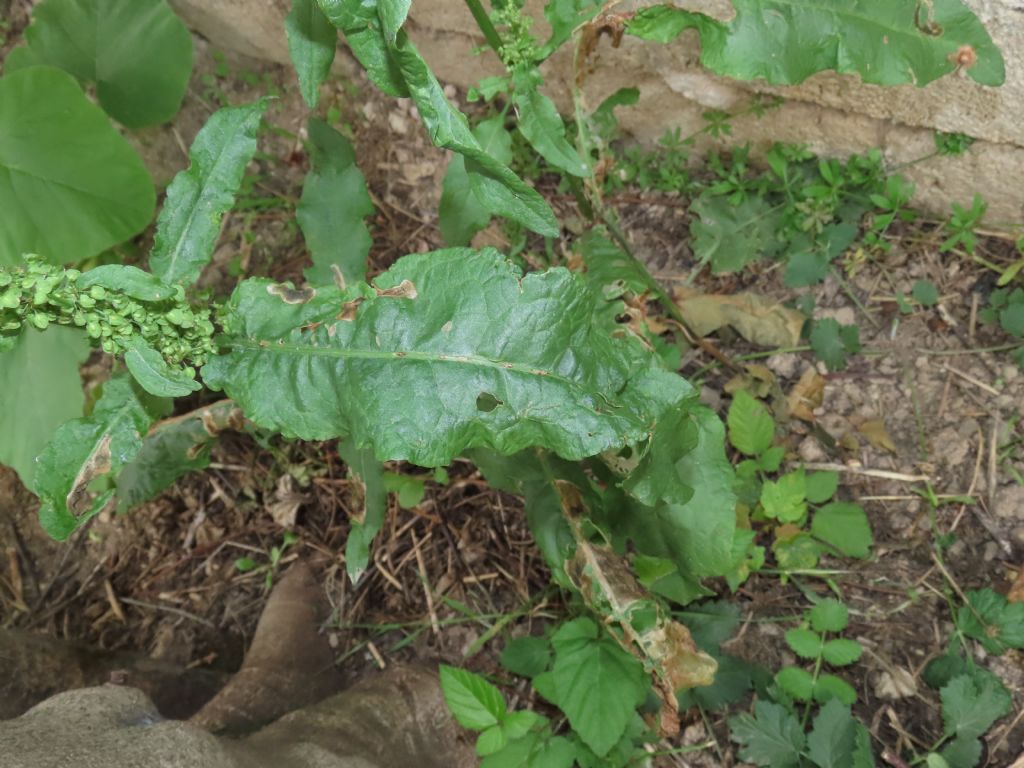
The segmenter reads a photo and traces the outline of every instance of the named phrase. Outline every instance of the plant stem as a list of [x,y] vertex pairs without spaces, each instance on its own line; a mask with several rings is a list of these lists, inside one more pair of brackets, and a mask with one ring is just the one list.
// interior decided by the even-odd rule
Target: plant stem
[[500,50],[502,46],[501,37],[492,23],[480,0],[465,0],[466,4],[473,16],[488,45],[500,56]]

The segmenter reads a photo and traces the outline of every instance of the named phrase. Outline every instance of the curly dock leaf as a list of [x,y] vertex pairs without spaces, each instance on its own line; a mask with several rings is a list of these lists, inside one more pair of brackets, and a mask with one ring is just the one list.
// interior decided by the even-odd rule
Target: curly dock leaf
[[742,80],[764,79],[773,84],[797,84],[819,71],[828,70],[859,75],[866,82],[881,85],[912,84],[922,86],[962,68],[967,75],[982,85],[999,86],[1005,81],[1005,65],[1001,54],[977,16],[960,0],[931,0],[917,3],[882,0],[733,0],[737,15],[725,24],[709,17],[665,5],[652,6],[637,13],[628,28],[631,35],[667,43],[684,29],[696,27],[701,35],[701,63],[715,73]]
[[211,258],[220,230],[222,217],[232,207],[246,167],[256,151],[256,133],[269,100],[262,99],[252,104],[222,109],[213,114],[197,136],[190,150],[190,166],[176,176],[168,188],[166,200],[157,221],[158,227],[150,260],[151,271],[166,283],[193,283]]
[[229,394],[256,424],[304,439],[323,439],[351,435],[357,444],[371,446],[380,460],[404,459],[423,466],[441,466],[470,447],[489,447],[508,454],[533,446],[547,448],[566,459],[579,459],[649,437],[661,411],[690,389],[680,377],[656,367],[640,343],[593,326],[596,298],[579,277],[562,268],[524,275],[494,250],[453,249],[404,257],[370,287],[358,284],[336,299],[280,287],[263,280],[248,280],[237,289],[228,308],[226,352],[202,368],[206,383]]
[[293,0],[292,8],[285,20],[285,26],[290,57],[296,72],[303,99],[310,108],[315,108],[319,101],[319,87],[326,80],[335,57],[338,33],[336,29],[324,15],[315,0]]

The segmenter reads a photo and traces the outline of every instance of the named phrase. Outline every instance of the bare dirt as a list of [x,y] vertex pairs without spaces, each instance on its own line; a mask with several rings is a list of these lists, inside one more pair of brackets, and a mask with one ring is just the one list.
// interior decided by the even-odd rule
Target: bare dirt
[[[443,660],[493,672],[507,632],[521,633],[558,615],[560,604],[526,526],[520,500],[489,489],[469,463],[455,463],[445,486],[428,479],[424,500],[409,510],[392,503],[368,573],[354,587],[344,574],[344,543],[358,500],[333,443],[301,444],[231,433],[219,440],[210,469],[185,478],[154,501],[124,517],[103,516],[63,545],[48,540],[35,522],[35,502],[9,471],[0,470],[0,537],[5,561],[0,572],[0,623],[108,649],[134,649],[183,665],[236,670],[267,596],[266,580],[300,555],[313,563],[333,612],[324,628],[349,679],[401,659]],[[824,372],[824,398],[811,421],[788,418],[788,462],[840,466],[842,497],[860,501],[870,513],[877,548],[870,562],[826,561],[833,584],[851,609],[851,632],[868,650],[846,676],[858,691],[858,712],[871,727],[877,754],[930,744],[942,733],[937,695],[919,679],[926,661],[943,651],[952,628],[945,592],[988,586],[1005,593],[1024,565],[1024,491],[1013,472],[1024,474],[1024,456],[1011,449],[1021,436],[1024,377],[1005,352],[984,352],[1008,340],[975,319],[993,283],[988,273],[963,253],[939,254],[940,235],[927,222],[894,234],[891,253],[813,289],[819,314],[859,324],[865,351],[841,374]],[[275,91],[277,97],[239,210],[230,216],[205,285],[225,293],[240,272],[299,280],[306,255],[293,216],[307,162],[301,140],[306,113],[287,69],[219,59],[198,39],[198,67],[182,113],[171,126],[135,138],[157,178],[164,182],[186,162],[185,148],[213,109]],[[405,253],[442,247],[435,214],[446,158],[429,144],[409,103],[382,98],[351,70],[328,85],[323,106],[339,110],[342,128],[352,139],[375,202],[373,268],[377,272]],[[827,594],[826,580],[755,575],[737,593],[745,623],[727,650],[774,668],[793,661],[782,642],[783,620],[807,609],[806,591]],[[635,248],[669,287],[690,277],[695,266],[686,244],[688,221],[679,200],[636,192],[613,199]],[[1024,656],[1014,652],[987,662],[1014,694],[1015,712],[987,735],[988,765],[1008,765],[1024,744]],[[690,744],[715,736],[719,749],[667,758],[667,765],[733,765],[736,760],[720,715],[705,723],[693,715],[680,738]],[[707,292],[751,290],[782,300],[792,298],[775,267],[764,263],[737,277],[695,280]],[[799,350],[755,360],[770,369],[777,417],[786,418],[783,402],[807,368],[818,366],[809,352]],[[696,348],[683,357],[682,375],[700,374],[712,405],[732,374]],[[902,316],[893,298],[922,277],[937,283],[940,305]],[[927,481],[936,494],[973,497],[974,503],[944,503],[934,510],[917,494]],[[270,549],[281,544],[289,517],[299,542],[286,550],[276,572],[269,568]],[[713,341],[731,360],[762,351],[724,335]],[[1011,251],[1004,239],[983,238],[979,254],[999,264]],[[943,565],[932,554],[936,534],[956,534]],[[234,565],[240,556],[265,567],[242,573]],[[500,243],[503,235],[495,228],[480,237]]]

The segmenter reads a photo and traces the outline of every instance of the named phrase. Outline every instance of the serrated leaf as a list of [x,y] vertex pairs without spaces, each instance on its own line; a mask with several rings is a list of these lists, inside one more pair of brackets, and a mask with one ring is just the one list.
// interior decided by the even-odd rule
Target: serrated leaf
[[481,757],[493,754],[504,748],[508,742],[508,738],[503,729],[498,725],[494,725],[483,731],[478,738],[475,747],[476,754]]
[[499,690],[485,679],[466,670],[441,664],[439,668],[440,681],[445,700],[454,717],[465,728],[473,730],[483,730],[497,724],[506,716],[506,704]]
[[856,692],[850,685],[840,678],[831,674],[821,674],[815,682],[813,695],[814,700],[823,703],[835,698],[847,706],[852,706],[856,700]]
[[242,422],[239,412],[232,401],[221,401],[184,415],[156,424],[144,437],[142,447],[132,460],[123,467],[117,479],[117,493],[118,511],[123,513],[154,497],[187,473],[205,468],[209,465],[211,447],[220,431],[241,426]]
[[870,549],[873,543],[872,531],[865,512],[859,505],[848,502],[833,502],[820,508],[813,517],[811,531],[814,536],[832,546],[844,555],[859,558],[867,558],[870,554]]
[[363,175],[356,163],[354,150],[347,139],[320,119],[310,119],[308,125],[310,144],[311,169],[304,182],[302,196],[296,211],[296,218],[303,233],[313,264],[303,272],[311,285],[329,285],[336,279],[334,269],[339,270],[346,284],[363,281],[366,274],[366,259],[373,242],[365,220],[375,212]]
[[691,225],[692,243],[695,257],[703,264],[709,264],[713,273],[718,274],[739,271],[752,261],[776,255],[782,247],[777,237],[783,213],[781,207],[771,205],[764,197],[753,195],[734,207],[726,198],[703,193],[690,208],[696,218]]
[[805,501],[806,491],[805,472],[801,469],[781,476],[775,481],[767,481],[763,484],[760,501],[766,515],[781,522],[795,523],[800,521],[806,516],[807,510]]
[[805,742],[805,735],[798,719],[780,705],[765,701],[757,701],[754,706],[754,715],[745,713],[729,719],[730,739],[742,745],[739,756],[745,761],[771,768],[795,768],[799,765]]
[[[975,768],[981,760],[983,749],[982,743],[978,738],[957,737],[942,750],[941,758],[944,763],[943,768]],[[929,761],[929,768],[931,768],[931,762]]]
[[821,632],[841,632],[848,625],[848,609],[843,603],[833,598],[825,598],[817,603],[808,613],[808,617],[814,630]]
[[717,652],[720,645],[731,637],[739,625],[740,619],[740,610],[738,606],[725,600],[717,600],[686,607],[685,611],[678,614],[679,618],[688,627],[696,645],[706,652]]
[[[491,219],[491,213],[476,198],[471,187],[463,156],[456,153],[451,156],[444,178],[438,216],[440,228],[446,244],[450,246],[467,246],[474,235],[487,226]],[[506,164],[512,162],[512,136],[505,128],[503,118],[498,114],[478,124],[473,132],[482,149],[499,162]]]
[[860,351],[859,328],[855,325],[842,326],[835,320],[831,318],[827,318],[820,320],[814,321],[809,338],[811,347],[816,357],[824,362],[831,371],[841,370],[846,367],[849,356]]
[[789,666],[779,670],[775,676],[775,681],[786,694],[798,701],[808,702],[812,699],[815,686],[815,680],[811,673],[802,668]]
[[233,205],[247,165],[256,151],[256,135],[268,101],[262,99],[250,105],[223,108],[212,115],[196,137],[190,149],[190,167],[177,174],[167,189],[166,199],[157,221],[157,229],[150,257],[150,271],[165,282],[190,284],[196,281],[202,269],[210,261],[220,230],[222,217]]
[[102,478],[115,478],[123,466],[134,459],[142,447],[142,440],[154,418],[128,377],[119,377],[107,382],[91,416],[71,420],[60,426],[37,460],[34,489],[40,499],[39,518],[43,529],[55,539],[63,541],[76,529],[101,511],[114,496],[114,489],[110,488],[91,494],[89,485]]
[[387,508],[387,494],[383,482],[383,467],[369,450],[357,447],[350,442],[344,442],[338,445],[338,452],[347,465],[349,478],[361,492],[355,495],[362,500],[361,506],[351,520],[349,535],[346,541],[345,556],[346,572],[353,584],[358,584],[369,563],[373,541],[383,524]]
[[[229,304],[227,326],[234,329],[223,345],[227,352],[204,365],[203,378],[210,387],[226,390],[256,424],[307,440],[350,435],[359,445],[372,445],[378,459],[404,459],[426,467],[447,465],[453,457],[477,445],[510,454],[528,447],[545,447],[568,459],[579,459],[647,438],[656,423],[656,408],[686,394],[687,386],[677,376],[654,368],[632,343],[593,330],[594,299],[580,278],[561,268],[524,276],[495,251],[450,250],[405,257],[375,281],[375,287],[352,286],[347,307],[329,291],[291,304],[265,280],[242,282]],[[296,319],[290,333],[281,331]]]
[[0,386],[5,402],[18,405],[0,409],[0,463],[12,467],[26,487],[33,488],[36,458],[61,424],[82,414],[84,398],[78,368],[89,357],[90,349],[86,335],[77,329],[50,327],[44,332],[30,330],[22,333],[15,339],[12,350],[0,353]]
[[157,397],[182,397],[202,389],[202,385],[196,381],[192,369],[174,368],[167,363],[162,355],[139,336],[134,336],[126,342],[128,348],[124,356],[126,366],[138,384],[149,393]]
[[913,299],[923,306],[930,307],[938,303],[939,295],[936,286],[930,280],[919,280],[914,283],[911,293]]
[[32,67],[0,78],[0,226],[0,266],[18,266],[24,253],[37,253],[52,263],[76,262],[92,256],[140,232],[150,222],[155,205],[155,191],[147,170],[128,142],[114,128],[104,113],[84,95],[73,77],[52,67]]
[[838,473],[833,471],[820,471],[806,474],[806,493],[807,501],[814,504],[821,504],[832,498],[838,489]]
[[817,659],[822,651],[822,639],[820,635],[806,628],[796,628],[787,631],[784,636],[787,644],[794,653],[801,658],[808,659]]
[[319,103],[319,87],[328,77],[336,52],[338,31],[323,13],[315,0],[292,0],[292,9],[284,21],[290,57],[297,76],[301,93],[306,104],[312,109]]
[[1012,697],[996,676],[991,674],[981,676],[965,674],[954,678],[939,691],[942,704],[942,716],[946,735],[969,739],[980,737],[987,732],[994,722],[1009,713],[1012,707]]
[[968,604],[961,607],[958,613],[958,625],[965,634],[979,641],[989,653],[1000,655],[1010,648],[1024,648],[1024,603],[1011,603],[1003,596],[988,588],[967,592]]
[[34,7],[31,24],[25,32],[27,48],[14,51],[5,63],[8,74],[23,66],[46,64],[61,68],[81,81],[96,83],[96,96],[103,110],[127,127],[135,129],[168,121],[178,112],[186,91],[192,68],[192,43],[189,31],[164,0],[45,0]]
[[822,648],[822,655],[825,661],[834,666],[846,666],[858,661],[863,652],[863,647],[856,641],[844,638],[838,638],[827,641]]
[[747,392],[741,389],[735,393],[727,417],[730,443],[738,450],[748,456],[759,456],[769,448],[774,438],[775,423],[767,408]]
[[551,677],[556,689],[558,706],[566,714],[573,729],[586,745],[600,757],[606,755],[622,736],[637,707],[645,698],[649,685],[642,665],[610,638],[600,634],[597,625],[588,619],[577,619],[562,626],[551,639],[556,653]]
[[742,700],[755,686],[771,683],[771,675],[764,668],[740,658],[726,654],[714,657],[718,665],[713,683],[709,686],[703,686],[680,692],[679,699],[679,709],[684,711],[698,705],[709,711],[719,711]]
[[513,99],[518,115],[518,128],[529,143],[540,155],[552,165],[574,176],[585,177],[589,175],[590,169],[573,146],[565,139],[565,126],[553,102],[539,91],[529,75],[516,78]]
[[[653,39],[670,40],[685,28],[697,27],[701,36],[701,63],[715,73],[742,80],[764,79],[773,84],[797,84],[818,71],[829,70],[859,75],[865,82],[881,85],[913,84],[921,87],[956,70],[958,55],[969,49],[973,63],[964,68],[967,75],[983,85],[998,86],[1005,78],[1003,57],[976,15],[959,0],[939,0],[924,7],[873,0],[855,0],[823,4],[812,0],[732,0],[737,14],[726,24],[709,17],[663,6],[648,9],[630,24],[629,31]],[[644,16],[660,14],[651,21]]]
[[849,708],[836,699],[832,699],[823,705],[814,720],[813,730],[807,740],[808,754],[818,768],[847,768],[852,765],[852,759],[856,745],[857,723],[852,716]]
[[506,645],[502,653],[500,661],[503,667],[514,674],[529,678],[535,677],[546,669],[550,663],[552,653],[550,641],[542,637],[522,637],[510,640]]

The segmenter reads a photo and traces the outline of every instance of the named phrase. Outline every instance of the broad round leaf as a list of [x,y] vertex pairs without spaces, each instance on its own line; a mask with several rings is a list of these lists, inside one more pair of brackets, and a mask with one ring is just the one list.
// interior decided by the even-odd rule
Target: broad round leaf
[[53,263],[66,263],[90,257],[140,232],[151,220],[156,202],[153,184],[139,157],[99,108],[87,99],[72,76],[51,67],[32,67],[0,78],[0,212],[0,266],[18,264],[23,253],[37,253]]
[[129,128],[139,128],[168,121],[178,112],[187,87],[192,68],[192,43],[189,31],[164,0],[45,0],[34,8],[32,25],[24,32],[28,47],[16,50],[8,64],[7,70],[32,64],[47,64],[63,69],[82,81],[95,83],[98,102],[108,114]]
[[811,531],[814,536],[834,547],[843,554],[851,557],[868,558],[873,540],[871,528],[864,510],[857,504],[846,502],[834,502],[823,507],[816,512],[812,521]]

